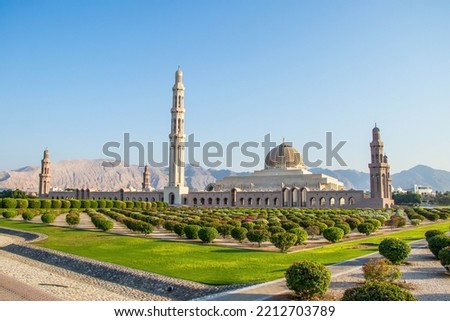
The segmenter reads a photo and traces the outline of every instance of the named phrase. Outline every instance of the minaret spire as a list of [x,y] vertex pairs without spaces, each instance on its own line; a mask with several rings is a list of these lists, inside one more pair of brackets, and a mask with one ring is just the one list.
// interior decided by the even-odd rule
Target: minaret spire
[[44,152],[43,158],[41,162],[41,172],[39,175],[39,197],[45,197],[49,194],[50,188],[50,181],[51,177],[50,170],[50,165],[49,152],[47,147]]
[[145,191],[150,191],[150,172],[149,167],[147,164],[144,169],[143,177],[142,190]]
[[169,182],[168,186],[164,191],[164,199],[171,204],[181,204],[181,194],[188,194],[188,189],[185,185],[185,146],[184,117],[185,113],[184,102],[184,94],[185,88],[183,82],[183,73],[179,65],[175,73],[175,82],[172,89],[173,93],[173,99],[171,111],[171,131],[169,136],[170,140],[169,171]]

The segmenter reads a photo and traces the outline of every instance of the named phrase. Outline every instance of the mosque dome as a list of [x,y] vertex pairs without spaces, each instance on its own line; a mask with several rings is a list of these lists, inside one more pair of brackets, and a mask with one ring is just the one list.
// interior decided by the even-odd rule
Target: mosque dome
[[265,161],[265,169],[276,168],[303,168],[304,164],[301,155],[298,150],[286,143],[282,143],[276,147],[271,150],[266,156]]

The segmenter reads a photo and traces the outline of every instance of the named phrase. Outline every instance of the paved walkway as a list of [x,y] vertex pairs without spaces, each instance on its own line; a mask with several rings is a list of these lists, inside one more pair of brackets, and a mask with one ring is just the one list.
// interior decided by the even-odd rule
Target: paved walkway
[[[401,265],[402,277],[403,282],[408,284],[411,288],[411,292],[421,301],[450,301],[450,276],[446,275],[444,269],[438,260],[436,260],[427,247],[426,240],[421,240],[411,243],[412,251],[407,261],[407,264]],[[198,299],[198,300],[215,301],[253,301],[276,300],[287,300],[292,299],[291,291],[287,288],[285,278],[236,290]],[[332,274],[332,279],[330,287],[325,299],[332,300],[339,299],[347,288],[355,286],[364,281],[361,266],[370,259],[380,257],[379,252],[364,256],[329,266],[328,267]]]

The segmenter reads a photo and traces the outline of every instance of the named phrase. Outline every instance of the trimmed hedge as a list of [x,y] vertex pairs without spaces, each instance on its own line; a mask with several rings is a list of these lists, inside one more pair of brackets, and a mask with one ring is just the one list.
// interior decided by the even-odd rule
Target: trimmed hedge
[[18,212],[16,210],[12,209],[8,210],[4,210],[2,213],[3,217],[6,218],[12,218],[18,215]]
[[399,287],[391,283],[385,282],[369,282],[359,286],[352,288],[346,290],[341,300],[344,301],[416,301],[416,299],[410,292]]
[[288,231],[286,232],[290,233],[295,234],[297,237],[296,241],[294,245],[300,245],[304,243],[308,238],[308,234],[304,229],[299,227],[300,228],[295,228]]
[[28,208],[28,200],[26,199],[16,199],[17,203],[17,208],[21,208],[24,209]]
[[38,212],[33,211],[29,210],[25,211],[22,215],[22,218],[27,221],[31,221],[34,217],[38,215]]
[[375,226],[373,224],[369,223],[360,223],[357,228],[358,232],[362,233],[363,234],[370,235],[374,230],[375,232]]
[[263,229],[261,230],[253,230],[248,232],[247,234],[247,238],[250,242],[254,242],[258,243],[258,246],[261,247],[261,244],[264,242],[269,240],[270,238],[270,234],[267,230]]
[[15,209],[17,206],[17,200],[13,198],[5,198],[3,199],[2,200],[2,207],[4,208],[11,209]]
[[60,209],[62,206],[62,202],[61,200],[53,199],[51,201],[51,208],[54,209]]
[[52,206],[52,200],[50,199],[42,199],[41,202],[41,208],[44,209],[50,209]]
[[201,228],[199,225],[186,225],[184,228],[184,233],[185,231],[186,238],[191,239],[198,239],[198,233]]
[[242,227],[236,227],[232,229],[231,234],[232,238],[240,242],[241,243],[244,239],[245,241],[246,236],[248,232],[246,228]]
[[439,230],[429,230],[425,232],[425,237],[427,241],[432,237],[436,236],[437,235],[442,235],[445,233]]
[[107,219],[100,214],[93,212],[94,213],[90,212],[92,213],[87,213],[90,215],[92,223],[94,224],[96,228],[98,228],[104,231],[107,231],[113,228],[114,225],[112,221],[108,219]]
[[447,271],[448,272],[450,272],[450,246],[447,246],[439,251],[438,256],[439,259],[441,264]]
[[71,206],[71,202],[68,200],[61,200],[61,208],[65,209],[69,209]]
[[323,265],[319,263],[310,261],[304,261],[300,262],[297,262],[289,267],[285,274],[286,282],[288,288],[294,291],[297,297],[303,300],[311,300],[317,296],[322,297],[327,291],[331,281],[331,272]]
[[381,259],[371,259],[366,263],[362,266],[364,277],[367,281],[390,282],[400,279],[402,274],[398,266],[391,264],[389,260],[383,258]]

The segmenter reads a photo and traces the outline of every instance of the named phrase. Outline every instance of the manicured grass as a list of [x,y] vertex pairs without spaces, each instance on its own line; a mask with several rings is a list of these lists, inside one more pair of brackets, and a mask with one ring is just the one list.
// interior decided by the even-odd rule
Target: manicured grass
[[[327,265],[336,263],[377,251],[377,246],[387,235],[338,243],[290,254],[284,254],[277,252],[266,252],[236,249],[216,246],[166,241],[96,232],[54,227],[37,224],[0,219],[1,226],[42,233],[48,235],[48,239],[35,243],[36,245],[99,260],[179,278],[191,280],[209,284],[231,284],[268,281],[283,277],[285,271],[293,262],[303,260],[313,260]],[[409,242],[424,238],[425,230],[436,229],[448,232],[449,226],[449,221],[388,234],[391,237],[397,237]]]

